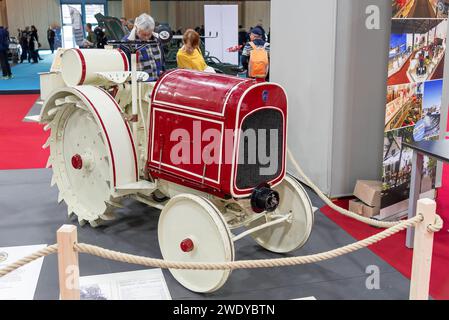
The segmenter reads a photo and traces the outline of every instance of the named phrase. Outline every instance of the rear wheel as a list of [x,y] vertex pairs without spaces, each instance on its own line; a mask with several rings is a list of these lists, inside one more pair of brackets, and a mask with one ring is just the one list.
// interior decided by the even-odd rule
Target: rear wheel
[[120,206],[117,199],[112,199],[111,186],[112,177],[110,176],[111,166],[107,148],[102,133],[102,129],[84,103],[74,95],[69,95],[56,101],[56,107],[48,113],[56,113],[54,119],[50,124],[51,134],[49,143],[51,154],[49,162],[53,169],[53,175],[52,184],[57,184],[59,191],[59,202],[65,201],[68,207],[68,215],[76,214],[81,225],[87,222],[94,228],[105,221],[114,219],[113,209]]

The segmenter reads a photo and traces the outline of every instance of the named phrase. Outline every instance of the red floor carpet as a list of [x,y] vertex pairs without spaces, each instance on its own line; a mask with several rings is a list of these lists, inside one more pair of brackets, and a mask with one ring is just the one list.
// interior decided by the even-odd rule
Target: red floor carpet
[[22,169],[43,168],[47,163],[49,152],[48,150],[42,150],[42,146],[45,142],[49,133],[43,132],[43,127],[38,124],[25,122],[22,121],[40,95],[0,95],[0,170]]
[[[48,158],[48,151],[41,148],[48,136],[39,124],[22,122],[39,95],[0,95],[0,170],[44,168]],[[447,231],[449,224],[449,167],[446,167],[444,173],[444,188],[439,190],[438,207],[438,212],[444,218],[446,223],[445,231],[437,234],[435,238],[431,284],[431,295],[436,299],[449,299],[449,235]],[[395,268],[405,276],[410,278],[411,268],[412,251],[405,248],[405,231],[369,248],[375,253]],[[381,231],[379,229],[373,228],[350,219],[336,213],[327,206],[321,211],[356,239],[363,239]],[[342,201],[338,204],[347,207],[347,202]]]
[[[449,209],[449,188],[447,187],[443,190],[439,190],[438,211],[445,219],[445,229],[435,236],[430,289],[430,293],[434,299],[449,299],[449,233],[447,232]],[[386,239],[379,243],[368,248],[384,260],[409,279],[411,276],[411,268],[413,251],[405,247],[406,232],[405,231]],[[380,232],[380,229],[375,228],[343,216],[327,206],[321,209],[322,212],[357,240],[361,240]],[[348,207],[348,201],[337,201],[338,205],[347,209]],[[445,185],[449,186],[449,168],[446,168]]]
[[404,64],[402,68],[397,72],[388,78],[388,80],[387,85],[390,86],[394,85],[410,83],[410,81],[407,75],[407,72],[410,66],[410,62],[411,58],[416,53],[413,53],[407,60]]

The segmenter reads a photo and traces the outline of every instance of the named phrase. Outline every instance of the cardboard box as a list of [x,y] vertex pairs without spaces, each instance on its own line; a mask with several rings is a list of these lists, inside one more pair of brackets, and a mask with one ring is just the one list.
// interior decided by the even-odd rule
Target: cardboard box
[[350,200],[349,205],[349,211],[356,213],[360,215],[363,215],[363,204],[360,200],[356,199],[352,199],[354,200]]
[[358,180],[355,188],[354,195],[356,197],[369,206],[372,207],[380,208],[381,204],[381,198],[382,182],[378,181],[362,180]]
[[380,207],[375,207],[369,206],[358,199],[354,199],[349,201],[349,211],[353,212],[365,217],[370,218],[380,214]]
[[380,214],[380,207],[372,207],[365,204],[363,204],[363,214],[362,214],[364,217],[371,218]]

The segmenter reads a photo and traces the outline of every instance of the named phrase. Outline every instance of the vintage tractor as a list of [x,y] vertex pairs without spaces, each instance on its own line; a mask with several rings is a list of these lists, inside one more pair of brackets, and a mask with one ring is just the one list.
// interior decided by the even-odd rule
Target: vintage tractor
[[[234,242],[250,235],[262,247],[275,253],[287,253],[302,247],[309,238],[314,220],[311,202],[305,190],[297,180],[286,173],[287,121],[287,95],[280,85],[223,75],[181,70],[167,71],[156,83],[146,82],[148,75],[130,70],[130,62],[121,50],[87,50],[71,49],[63,52],[55,62],[51,73],[42,76],[42,89],[45,96],[40,121],[52,133],[45,147],[50,147],[51,154],[48,164],[53,170],[52,184],[59,188],[59,202],[66,201],[69,216],[75,213],[81,226],[87,223],[94,227],[114,218],[114,209],[122,207],[122,199],[131,198],[162,211],[158,228],[159,244],[164,259],[172,261],[205,262],[229,262],[235,259]],[[216,291],[223,286],[230,275],[230,271],[203,271],[171,270],[174,277],[185,287],[195,292],[203,293]],[[136,63],[132,54],[131,65]]]

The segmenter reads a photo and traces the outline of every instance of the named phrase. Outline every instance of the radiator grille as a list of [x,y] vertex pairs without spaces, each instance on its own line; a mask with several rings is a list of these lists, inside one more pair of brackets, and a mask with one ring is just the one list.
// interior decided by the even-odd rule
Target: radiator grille
[[283,158],[284,136],[284,130],[283,117],[280,111],[272,109],[264,109],[256,112],[247,117],[242,125],[242,131],[240,136],[239,153],[239,162],[237,168],[237,174],[236,185],[238,189],[243,190],[254,188],[262,184],[276,179],[282,174],[284,165]]

